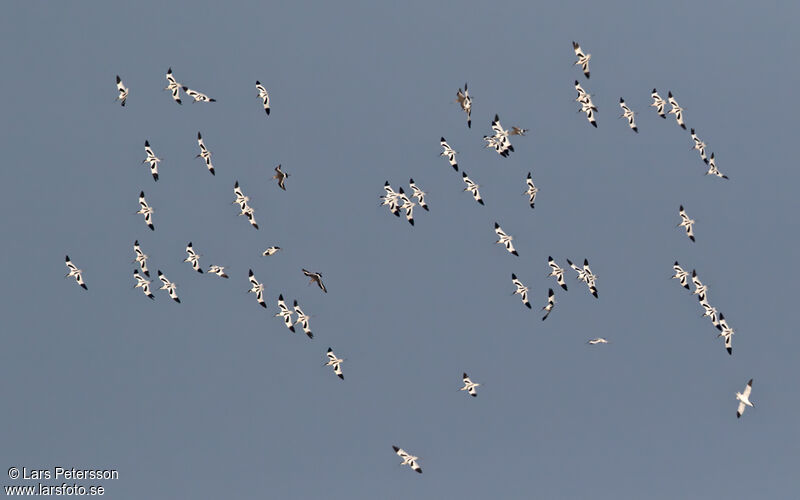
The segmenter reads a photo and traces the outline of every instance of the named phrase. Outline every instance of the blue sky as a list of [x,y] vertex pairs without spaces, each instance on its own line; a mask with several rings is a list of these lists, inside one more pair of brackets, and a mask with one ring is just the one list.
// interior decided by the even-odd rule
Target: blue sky
[[[4,320],[0,386],[6,405],[0,465],[34,468],[118,468],[120,480],[102,482],[109,498],[510,498],[787,498],[796,493],[800,437],[795,418],[800,409],[793,315],[797,238],[792,87],[798,78],[796,4],[580,2],[558,5],[470,2],[223,4],[205,1],[177,4],[6,4],[0,19],[3,106],[0,139],[3,148]],[[669,278],[674,260],[697,271],[736,333],[730,357],[695,299]],[[651,88],[673,92],[729,181],[708,177],[687,133],[649,108]],[[376,205],[386,179],[396,188],[412,177],[428,194],[429,212],[418,211],[414,228]],[[152,303],[133,288],[133,240],[138,238],[151,263],[179,285],[180,306],[158,290]],[[560,262],[590,260],[601,298],[595,299],[568,273],[568,293],[546,277],[548,254]],[[482,146],[495,112],[504,124],[531,128],[508,160]],[[288,332],[274,313],[278,293],[310,313],[315,339]],[[178,80],[219,100],[215,104],[175,104],[163,89],[170,65]],[[458,153],[459,164],[480,187],[486,206],[477,206],[439,151],[442,135]],[[195,273],[182,261],[190,239],[204,264],[228,265],[229,281]],[[261,230],[254,231],[231,204],[235,179],[251,198]],[[595,96],[598,129],[576,112],[574,79]],[[453,99],[466,80],[474,100],[472,130]],[[755,407],[737,421],[735,395],[752,378]],[[592,53],[590,81],[573,65],[572,39]],[[162,160],[158,184],[141,163],[146,138]],[[83,269],[88,293],[64,278],[64,253]],[[420,456],[422,476],[399,466],[392,444]],[[249,268],[266,284],[267,311],[247,292]],[[135,212],[140,189],[156,211],[152,234]],[[518,259],[495,244],[494,221],[515,237]],[[680,203],[696,221],[694,245],[676,227]],[[214,154],[215,178],[196,157],[198,130]],[[620,96],[637,112],[638,136],[618,118]],[[323,364],[328,346],[345,359],[342,382]],[[512,294],[511,272],[530,287],[531,312]],[[266,117],[256,96],[256,79],[272,94],[272,115]],[[522,194],[529,170],[540,191],[533,211]],[[477,399],[458,391],[464,370],[481,385]],[[309,285],[300,268],[322,271],[329,294]],[[114,102],[117,73],[131,90],[125,109]],[[290,175],[285,193],[269,178],[279,162]],[[557,306],[546,322],[540,320],[549,287],[556,291]],[[613,343],[593,348],[584,342],[598,335]],[[271,244],[285,249],[271,258],[259,255]]]

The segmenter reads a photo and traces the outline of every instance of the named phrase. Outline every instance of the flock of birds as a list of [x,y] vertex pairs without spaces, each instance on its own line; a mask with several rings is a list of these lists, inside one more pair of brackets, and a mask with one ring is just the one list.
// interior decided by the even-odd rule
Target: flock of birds
[[[672,278],[678,280],[680,285],[689,291],[691,282],[704,314],[718,331],[728,353],[732,355],[732,339],[734,332],[723,315],[708,301],[708,287],[701,282],[695,270],[687,271],[675,260]],[[414,207],[418,206],[427,211],[426,194],[411,178],[409,182],[410,198],[402,186],[396,192],[386,180],[380,206],[385,206],[398,218],[403,211],[408,224],[414,225]],[[490,125],[493,134],[483,137],[485,148],[492,148],[502,157],[507,158],[514,150],[510,136],[525,136],[529,129],[514,126],[505,130],[496,113]],[[300,325],[310,340],[314,338],[307,315],[294,299],[290,309],[281,293],[277,302],[278,312],[273,316],[281,318],[287,329],[294,333],[296,325]],[[148,260],[137,239],[134,243],[135,261],[139,268],[133,271],[136,286],[148,298],[155,299],[150,287]],[[166,73],[167,86],[163,89],[169,91],[176,104],[182,104],[181,91],[192,98],[194,102],[212,103],[217,101],[176,81],[171,68]],[[678,125],[685,130],[683,111],[670,91],[665,102],[654,88],[651,94],[656,113],[666,119],[665,108],[668,101],[671,108],[667,113],[674,115]],[[593,273],[586,258],[581,267],[566,259],[567,264],[576,274],[576,279],[586,285],[593,297],[598,298],[597,275]],[[596,114],[598,110],[590,94],[575,79],[576,99],[590,124],[597,128]],[[706,145],[691,128],[692,145],[708,168],[705,174],[729,179],[716,168],[714,152],[706,156]],[[234,204],[239,207],[239,215],[246,217],[253,228],[258,229],[254,211],[237,180],[234,185]],[[265,287],[250,268],[248,276],[250,286],[248,293],[254,293],[259,306],[268,308],[264,296]],[[456,101],[466,114],[467,127],[471,128],[472,99],[466,85],[456,93]],[[495,221],[494,230],[498,238],[496,242],[512,255],[519,257],[511,236]],[[141,163],[147,163],[154,181],[159,181],[158,168],[160,160],[147,139],[145,145],[146,158]],[[569,289],[564,276],[565,270],[549,255],[548,260],[549,274],[565,292]],[[202,134],[198,132],[197,139],[200,150],[196,157],[202,159],[211,175],[215,175],[211,151],[206,147]],[[530,309],[529,288],[512,272],[513,295],[519,295],[524,306]],[[462,170],[463,190],[469,192],[478,204],[485,206],[477,183]],[[752,378],[741,393],[736,392],[738,419],[747,407],[754,407],[750,399]],[[158,268],[157,275],[161,283],[159,290],[164,290],[176,303],[180,303],[176,285]],[[155,230],[152,209],[141,190],[139,197],[140,213],[151,232]],[[589,63],[592,55],[584,52],[578,43],[572,42],[575,55],[586,79],[590,77]],[[422,472],[417,457],[394,445],[394,452],[402,458],[402,463],[418,473]],[[66,255],[67,278],[74,278],[79,286],[88,291],[81,270]],[[341,366],[344,361],[328,347],[325,366],[330,366],[336,376],[344,380]],[[694,223],[680,204],[679,215],[681,220],[677,227],[683,228],[691,241],[695,242]],[[193,270],[203,274],[199,255],[189,241],[184,262],[190,264]],[[441,137],[442,155],[458,173],[457,152]],[[619,105],[630,129],[638,133],[634,112],[621,97]],[[538,190],[529,171],[525,180],[529,206],[534,209]],[[476,398],[480,384],[472,381],[465,371],[462,377],[463,386],[459,389]],[[265,87],[256,80],[256,88],[265,113],[270,116],[270,97]],[[304,275],[323,292],[328,293],[320,273],[302,269]],[[542,321],[547,319],[556,306],[554,288],[549,288]],[[130,91],[117,75],[117,99],[124,108]],[[284,192],[288,175],[278,164],[273,178]],[[229,278],[223,266],[211,263],[205,272],[225,279]],[[609,339],[600,337],[587,340],[588,345],[609,344]],[[262,256],[271,256],[282,249],[278,246],[272,246],[263,251]]]

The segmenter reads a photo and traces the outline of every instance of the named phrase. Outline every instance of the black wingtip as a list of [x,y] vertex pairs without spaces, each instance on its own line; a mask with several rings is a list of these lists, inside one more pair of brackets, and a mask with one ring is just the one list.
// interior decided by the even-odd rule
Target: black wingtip
[[732,348],[727,348],[728,354],[731,355],[732,355]]
[[344,378],[343,374],[338,374],[338,377],[343,380]]
[[266,114],[269,115],[270,115],[270,108],[266,108],[268,109],[265,109]]
[[481,199],[482,200],[478,200],[478,203],[482,205],[485,205],[483,200]]
[[517,251],[515,250],[511,252],[513,254],[511,255],[519,256]]
[[260,304],[263,308],[267,308],[267,307],[266,303],[262,302]]
[[514,274],[516,273],[512,273],[512,279],[517,279],[516,275]]
[[82,284],[80,285],[83,289],[88,290],[87,286],[85,285],[87,284]]
[[530,303],[526,303],[525,306],[529,309],[533,308],[532,307]]
[[685,130],[686,128],[685,124],[681,124],[681,128]]

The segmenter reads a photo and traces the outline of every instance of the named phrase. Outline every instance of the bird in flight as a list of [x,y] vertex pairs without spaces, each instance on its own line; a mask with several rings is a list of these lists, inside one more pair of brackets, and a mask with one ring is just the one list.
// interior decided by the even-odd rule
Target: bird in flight
[[249,271],[249,279],[251,286],[247,293],[255,293],[257,301],[263,308],[267,308],[266,303],[263,298],[264,285],[258,282],[255,277],[251,268]]
[[145,192],[141,191],[139,197],[140,210],[135,213],[139,214],[143,214],[146,225],[152,230],[154,230],[154,226],[152,222],[152,214],[154,213],[154,209],[147,204],[144,193]]
[[582,50],[579,44],[573,41],[573,47],[576,57],[578,58],[574,65],[580,65],[586,78],[590,79],[589,61],[591,58],[591,54],[585,54]]
[[410,200],[404,191],[400,186],[398,194],[399,198],[403,203],[399,208],[405,211],[406,217],[408,222],[413,226],[414,224],[413,212],[413,208],[416,204]]
[[266,113],[269,117],[270,111],[270,99],[269,94],[263,85],[257,79],[256,83],[256,87],[258,91],[258,98],[262,100],[263,106]]
[[693,230],[693,225],[695,222],[695,220],[689,218],[684,209],[683,205],[680,205],[679,210],[679,214],[682,220],[676,227],[684,227],[688,236],[691,241],[695,241]]
[[209,171],[213,175],[215,175],[215,171],[211,159],[212,152],[208,150],[203,141],[202,135],[198,131],[197,138],[198,144],[200,148],[200,154],[197,155],[196,158],[202,158],[204,161]]
[[721,173],[716,166],[714,153],[712,152],[708,162],[709,168],[705,175],[716,175],[716,176],[724,179],[728,179],[728,176]]
[[156,157],[150,145],[148,139],[145,142],[145,149],[147,157],[141,163],[148,163],[152,176],[155,181],[158,181],[159,176],[158,171],[158,164],[161,160],[160,158]]
[[282,248],[277,246],[276,246],[272,246],[268,248],[262,253],[262,256],[269,256],[273,255],[278,252]]
[[309,284],[316,282],[319,287],[323,292],[327,293],[326,288],[321,279],[322,275],[321,273],[313,272],[307,270],[302,268],[302,271],[306,276],[310,278]]
[[166,290],[169,295],[175,302],[179,303],[181,302],[176,292],[177,285],[169,280],[160,270],[157,270],[157,274],[159,278],[163,285],[158,289]]
[[509,139],[509,135],[524,135],[527,129],[522,129],[515,127],[510,131],[503,128],[499,121],[499,115],[496,114],[491,124],[491,127],[494,132],[494,134],[490,136],[484,136],[483,139],[487,143],[485,147],[492,147],[503,157],[508,157],[512,151],[514,153],[514,148]]
[[688,282],[689,273],[682,268],[676,260],[673,266],[673,270],[675,271],[675,275],[672,276],[672,279],[678,279],[681,286],[682,286],[688,290],[690,289]]
[[382,201],[380,206],[387,206],[391,213],[398,217],[400,216],[399,209],[399,194],[393,190],[388,180],[384,183],[384,190],[386,194],[379,197]]
[[234,191],[236,198],[232,204],[239,204],[241,210],[239,215],[243,215],[247,217],[250,223],[255,229],[259,229],[254,217],[254,210],[248,203],[250,199],[244,195],[239,185],[238,181],[235,181]]
[[417,461],[419,458],[411,455],[402,449],[397,447],[398,446],[393,446],[394,452],[404,460],[400,465],[408,465],[413,470],[419,473],[422,473],[422,470]]
[[602,344],[606,344],[610,342],[606,339],[602,337],[599,337],[594,339],[590,339],[587,343],[588,344],[593,345]]
[[466,172],[462,172],[462,179],[466,185],[463,191],[469,191],[473,196],[473,197],[479,204],[484,205],[484,203],[479,192],[479,185],[472,181],[468,176]]
[[310,317],[304,313],[298,304],[297,300],[294,300],[293,304],[294,312],[297,316],[297,321],[296,319],[295,324],[301,324],[304,332],[309,338],[309,339],[313,339],[313,334],[310,329],[309,321]]
[[471,112],[472,100],[469,95],[467,87],[467,83],[465,83],[463,90],[459,88],[456,101],[461,107],[462,110],[466,113],[467,117],[467,122],[468,128],[471,128]]
[[653,103],[650,104],[651,107],[655,107],[657,112],[660,117],[666,119],[666,115],[664,111],[666,103],[663,99],[658,93],[656,89],[654,88],[651,94],[651,98],[653,99]]
[[505,233],[496,221],[493,228],[495,232],[499,238],[496,242],[496,244],[504,245],[507,251],[513,255],[518,256],[518,254],[513,245],[512,241],[513,237]]
[[88,289],[82,277],[82,270],[77,268],[71,261],[67,254],[65,261],[67,268],[68,266],[69,271],[65,278],[74,277],[78,285],[82,287],[83,289],[88,290]]
[[725,343],[725,347],[729,355],[732,355],[732,337],[735,332],[727,323],[726,319],[721,312],[716,327],[721,333],[717,336],[723,338]]
[[469,395],[473,397],[477,397],[476,387],[480,386],[480,384],[472,382],[468,376],[467,373],[463,373],[462,379],[465,386],[459,389],[461,391],[467,391]]
[[447,158],[450,164],[454,169],[454,170],[458,171],[458,164],[455,158],[457,152],[450,147],[443,136],[439,141],[444,151],[439,155]]
[[188,95],[194,99],[193,102],[216,102],[216,99],[210,98],[206,95],[198,91],[190,89],[186,86],[182,86],[183,90]]
[[174,101],[179,104],[182,104],[180,96],[180,92],[182,85],[176,81],[172,73],[171,67],[169,68],[166,74],[166,78],[168,82],[168,86],[163,89],[171,91],[171,94]]
[[749,399],[751,393],[753,380],[754,379],[750,379],[742,393],[736,392],[736,398],[739,402],[737,410],[737,418],[740,418],[744,411],[746,406],[753,407],[755,406]]
[[222,278],[229,278],[229,277],[224,271],[225,268],[223,266],[215,265],[211,265],[207,271],[208,274],[214,274]]
[[555,304],[554,293],[552,288],[550,288],[548,294],[548,303],[541,309],[547,312],[541,320],[546,320],[553,308]]
[[696,270],[693,269],[692,274],[692,280],[695,290],[691,293],[694,295],[698,295],[698,299],[703,302],[706,298],[707,286],[702,283],[699,279],[697,275]]
[[523,194],[528,195],[529,197],[529,203],[532,210],[535,206],[535,199],[538,192],[538,188],[534,184],[531,176],[531,172],[529,172],[526,179],[527,189]]
[[278,305],[279,311],[273,316],[277,317],[279,316],[283,318],[285,325],[291,332],[295,333],[294,327],[294,323],[292,319],[293,312],[288,309],[282,296],[282,294],[279,295]]
[[116,84],[119,94],[115,100],[121,101],[121,106],[125,106],[126,101],[129,91],[129,89],[125,87],[118,74],[116,77]]
[[529,290],[517,277],[513,272],[512,274],[512,283],[515,285],[516,289],[512,294],[519,294],[521,298],[522,302],[527,308],[532,309],[527,295]]
[[706,155],[705,150],[706,144],[701,140],[699,138],[696,134],[695,129],[691,128],[690,131],[691,137],[694,143],[692,150],[697,150],[702,160],[708,165],[709,161]]
[[146,263],[148,256],[144,254],[140,247],[138,240],[135,240],[134,246],[134,250],[136,257],[133,262],[139,263],[142,271],[148,278],[150,275]]
[[186,248],[186,251],[188,255],[183,261],[191,264],[193,269],[201,274],[203,271],[199,264],[199,259],[201,255],[196,253],[193,248],[192,243],[193,242],[189,242]]
[[576,278],[587,284],[590,292],[596,298],[598,298],[597,290],[595,284],[597,277],[596,275],[592,273],[588,263],[588,259],[584,260],[583,268],[576,266],[571,260],[567,259],[567,262],[570,266],[577,274]]
[[344,380],[343,373],[340,366],[344,359],[337,358],[330,347],[326,353],[328,360],[325,366],[332,366],[334,372],[339,378]]
[[409,185],[412,190],[412,195],[417,201],[420,207],[429,212],[429,210],[424,198],[425,198],[426,193],[419,188],[414,181],[412,177],[409,182]]
[[141,288],[143,293],[152,300],[154,300],[154,296],[150,290],[150,285],[151,281],[148,280],[139,274],[138,270],[134,270],[133,273],[135,279],[136,279],[137,283],[134,288]]
[[567,291],[568,289],[567,285],[564,279],[564,271],[554,260],[551,255],[548,258],[548,264],[551,269],[551,271],[548,277],[556,277],[557,283],[561,286],[563,290]]
[[279,186],[282,190],[286,191],[285,184],[285,180],[291,174],[285,173],[281,170],[281,163],[274,169],[276,173],[272,178],[277,180]]
[[683,108],[680,107],[670,91],[668,93],[668,100],[671,106],[669,114],[675,114],[676,121],[681,128],[686,129],[682,114]]
[[635,132],[638,133],[638,128],[635,122],[635,113],[630,109],[622,98],[620,98],[619,104],[624,113],[619,117],[627,119],[629,127]]

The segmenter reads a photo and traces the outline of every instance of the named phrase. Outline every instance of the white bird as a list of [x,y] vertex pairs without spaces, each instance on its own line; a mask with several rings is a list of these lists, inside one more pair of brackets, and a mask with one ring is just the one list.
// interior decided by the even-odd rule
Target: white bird
[[393,190],[388,180],[384,183],[384,190],[386,194],[381,196],[382,201],[380,206],[387,206],[391,213],[398,217],[400,216],[399,202],[399,194]]
[[189,242],[186,248],[186,250],[188,257],[184,259],[184,262],[187,262],[191,264],[193,269],[201,274],[203,271],[199,264],[199,259],[201,255],[196,253],[193,248],[192,243],[193,242]]
[[416,204],[410,200],[404,192],[403,188],[401,186],[398,193],[399,198],[404,203],[399,207],[405,211],[406,217],[408,222],[413,226],[414,224],[413,212],[413,208]]
[[587,119],[593,127],[597,128],[596,120],[594,116],[594,112],[598,111],[591,101],[591,99],[581,102],[581,109],[580,111],[585,113]]
[[277,317],[279,316],[283,318],[285,325],[291,332],[295,332],[292,318],[293,312],[289,310],[284,301],[281,293],[279,296],[278,305],[279,311],[273,316]]
[[602,344],[606,344],[610,342],[606,339],[601,337],[597,337],[599,338],[592,339],[587,342],[587,344],[593,345]]
[[579,102],[583,102],[589,100],[590,100],[590,96],[581,86],[578,81],[579,80],[575,80],[574,83],[575,88],[578,93],[578,95],[575,100],[575,101]]
[[310,278],[309,284],[316,282],[319,287],[323,292],[327,293],[326,288],[321,279],[322,274],[317,272],[312,272],[305,269],[301,269],[304,275]]
[[706,156],[705,150],[706,144],[701,140],[699,138],[696,134],[695,129],[691,128],[690,131],[691,137],[694,143],[692,150],[697,150],[700,156],[704,163],[708,164],[710,162]]
[[277,180],[279,186],[282,190],[286,191],[285,184],[285,180],[291,174],[285,173],[281,170],[281,163],[274,169],[276,173],[272,178]]
[[463,191],[469,191],[473,197],[479,204],[484,205],[484,203],[479,192],[479,185],[472,181],[468,176],[466,172],[462,172],[462,179],[466,185]]
[[538,192],[538,188],[534,184],[531,176],[531,172],[529,172],[526,179],[527,189],[523,194],[528,195],[529,197],[529,203],[532,210],[535,206],[535,199]]
[[234,191],[236,198],[232,204],[238,204],[243,210],[247,205],[250,200],[250,198],[244,195],[241,189],[237,180],[234,187]]
[[74,277],[76,281],[83,289],[88,290],[88,289],[82,277],[82,270],[77,268],[71,261],[67,254],[65,261],[67,268],[68,266],[69,271],[65,278]]
[[282,248],[278,246],[272,246],[268,248],[262,253],[262,256],[269,256],[273,255],[278,252]]
[[139,263],[142,271],[148,278],[150,276],[149,271],[146,263],[148,256],[144,254],[140,247],[138,240],[135,240],[134,247],[134,251],[136,255],[134,262]]
[[548,277],[555,277],[559,285],[566,291],[568,290],[567,284],[565,283],[564,276],[564,271],[554,260],[551,255],[548,258],[548,264],[551,269],[551,271]]
[[255,293],[257,301],[263,308],[267,308],[266,303],[263,298],[264,285],[258,282],[255,277],[251,268],[249,271],[249,280],[251,284],[251,287],[248,291],[248,293]]
[[744,411],[746,406],[753,407],[755,406],[749,399],[750,394],[751,394],[753,379],[750,379],[742,393],[736,392],[736,398],[739,402],[737,410],[737,418],[740,418]]
[[186,86],[182,86],[183,90],[191,97],[195,100],[192,102],[216,102],[216,99],[210,98],[206,95],[198,91],[192,90]]
[[462,379],[465,386],[459,389],[461,391],[467,391],[469,395],[473,397],[477,397],[476,387],[480,386],[482,384],[472,382],[468,376],[467,373],[463,373]]
[[548,294],[548,303],[541,309],[547,312],[541,320],[546,320],[553,308],[555,304],[554,293],[552,288],[550,288]]
[[723,337],[725,343],[725,347],[729,355],[732,355],[732,337],[735,332],[727,323],[723,314],[720,313],[718,321],[716,328],[721,332],[717,337]]
[[682,116],[683,108],[680,107],[675,99],[672,95],[671,90],[668,93],[668,100],[671,106],[669,114],[674,114],[677,122],[685,131],[686,127]]
[[580,280],[581,281],[586,282],[587,280],[586,274],[584,270],[577,266],[569,259],[567,259],[567,262],[570,267],[577,273],[576,279]]
[[340,364],[345,360],[343,359],[337,358],[329,346],[327,353],[328,360],[325,366],[332,366],[334,372],[340,379],[344,379]]
[[699,300],[702,301],[706,298],[707,286],[702,283],[699,279],[697,275],[696,270],[693,269],[692,274],[692,280],[695,290],[691,293],[694,295],[698,295]]
[[157,274],[159,278],[163,285],[158,289],[166,290],[169,295],[175,302],[179,303],[181,302],[176,292],[177,285],[169,280],[160,270],[157,270]]
[[404,460],[400,465],[409,465],[411,469],[419,473],[422,473],[422,470],[417,461],[419,458],[411,455],[400,448],[393,446],[394,452]]
[[689,218],[684,209],[683,205],[680,205],[679,210],[679,214],[682,220],[682,222],[675,227],[684,227],[688,236],[691,241],[695,241],[693,230],[693,225],[695,222],[695,220]]
[[200,148],[200,154],[197,155],[196,158],[202,158],[204,161],[209,171],[213,175],[215,175],[215,171],[211,159],[212,154],[210,150],[208,150],[203,141],[202,136],[200,132],[198,132],[197,137],[198,144]]
[[143,277],[138,273],[138,270],[134,270],[133,272],[134,278],[138,281],[134,288],[141,288],[143,293],[152,300],[154,300],[154,296],[150,290],[150,283],[152,282]]
[[172,73],[171,67],[166,74],[166,78],[168,82],[168,86],[163,89],[171,91],[172,96],[173,100],[179,104],[182,104],[180,96],[180,92],[182,85],[176,81]]
[[293,306],[294,312],[297,316],[297,321],[296,319],[295,324],[301,324],[304,332],[310,339],[313,339],[313,334],[310,328],[309,321],[310,317],[304,313],[298,304],[297,300],[294,300]]
[[241,209],[240,215],[246,216],[248,219],[250,224],[257,230],[259,229],[258,225],[254,217],[254,209],[250,206],[245,204]]
[[713,152],[712,152],[708,162],[709,168],[705,175],[716,175],[716,176],[724,179],[728,179],[728,176],[721,173],[718,169],[715,163],[715,157]]
[[704,296],[700,301],[701,306],[704,308],[704,313],[702,317],[709,317],[710,321],[711,321],[713,326],[717,327],[719,323],[719,319],[718,310],[707,301]]
[[148,139],[145,142],[145,149],[147,156],[141,163],[148,163],[152,176],[156,182],[159,177],[158,170],[158,164],[161,160],[160,158],[156,157],[150,145]]
[[518,254],[513,245],[512,241],[513,237],[505,233],[496,221],[493,228],[495,232],[499,238],[496,242],[496,244],[504,245],[507,251],[513,255],[518,256]]
[[412,196],[417,200],[420,207],[427,211],[429,211],[428,207],[425,201],[425,197],[426,193],[419,188],[411,177],[409,185],[412,190]]
[[678,279],[681,286],[682,286],[688,290],[690,289],[688,282],[689,273],[682,268],[676,260],[673,266],[673,269],[676,273],[670,278],[674,279]]
[[220,277],[225,278],[229,278],[227,274],[224,271],[225,268],[223,266],[215,265],[211,265],[207,271],[208,274],[214,274]]
[[463,91],[459,88],[456,101],[461,107],[461,109],[465,112],[467,116],[467,120],[468,128],[471,128],[471,112],[472,100],[468,92],[467,83],[465,83]]
[[451,166],[458,172],[458,165],[455,156],[457,153],[453,148],[449,146],[444,137],[441,137],[440,143],[444,151],[439,155],[447,158]]
[[666,103],[663,99],[658,93],[656,89],[654,88],[651,94],[651,98],[653,99],[653,103],[650,104],[651,107],[655,107],[657,112],[660,117],[666,119],[666,115],[664,111]]
[[516,286],[516,290],[512,294],[519,294],[523,303],[527,308],[531,309],[527,294],[529,289],[520,281],[514,273],[512,273],[512,283]]
[[257,79],[256,83],[256,87],[258,91],[258,98],[262,99],[264,109],[267,115],[271,114],[270,113],[270,99],[269,94],[263,85]]
[[592,295],[596,298],[598,298],[598,293],[596,287],[596,283],[597,275],[593,274],[588,264],[588,259],[584,259],[584,265],[585,281]]
[[624,113],[619,117],[627,119],[629,126],[634,132],[638,133],[638,129],[635,120],[635,113],[630,109],[622,98],[620,98],[619,104]]
[[516,128],[514,129],[521,131],[522,133],[511,134],[509,131],[503,128],[499,121],[499,115],[496,114],[491,124],[491,127],[495,134],[491,136],[484,136],[483,140],[487,142],[486,147],[494,147],[498,154],[504,157],[508,157],[512,151],[514,153],[514,148],[509,139],[509,135],[523,135],[525,130]]
[[154,230],[154,226],[152,222],[152,214],[154,213],[154,209],[147,204],[144,193],[145,192],[141,191],[139,197],[140,210],[135,213],[139,214],[143,214],[146,225],[152,230]]
[[121,106],[125,106],[126,101],[129,91],[129,89],[125,87],[118,74],[116,77],[116,84],[119,94],[115,100],[121,101]]
[[588,65],[591,58],[591,54],[585,54],[581,49],[579,44],[573,41],[572,43],[575,54],[578,59],[574,64],[582,67],[583,72],[588,80],[590,76],[589,66]]

